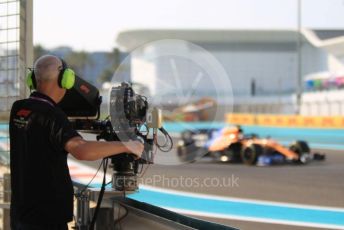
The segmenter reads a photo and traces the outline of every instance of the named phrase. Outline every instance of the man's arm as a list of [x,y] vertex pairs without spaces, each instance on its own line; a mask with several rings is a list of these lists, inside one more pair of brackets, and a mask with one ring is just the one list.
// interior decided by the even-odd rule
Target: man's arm
[[143,144],[138,141],[121,142],[115,141],[110,142],[88,141],[85,140],[81,137],[74,137],[67,141],[65,145],[65,150],[73,155],[76,159],[80,160],[84,160],[91,161],[100,159],[114,155],[122,153],[132,153],[138,157],[141,157],[142,151],[143,153],[144,148]]

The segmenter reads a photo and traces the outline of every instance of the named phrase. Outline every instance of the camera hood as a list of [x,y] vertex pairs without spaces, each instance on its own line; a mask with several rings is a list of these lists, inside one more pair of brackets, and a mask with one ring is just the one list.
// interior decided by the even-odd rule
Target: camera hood
[[93,85],[76,75],[74,86],[69,90],[67,90],[65,95],[58,105],[67,115],[70,119],[84,119],[95,118],[99,116],[100,106],[101,102],[101,98],[99,95],[99,90]]

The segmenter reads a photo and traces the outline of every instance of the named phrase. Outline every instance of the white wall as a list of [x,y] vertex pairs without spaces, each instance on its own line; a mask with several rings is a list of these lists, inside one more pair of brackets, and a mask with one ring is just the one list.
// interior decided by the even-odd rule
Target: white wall
[[[186,45],[179,47],[179,51],[186,57],[178,57],[159,55],[166,53],[173,52],[173,50],[166,52],[170,47],[148,47],[133,55],[132,62],[132,79],[145,85],[149,88],[154,99],[160,104],[182,104],[198,97],[213,96],[221,105],[232,103],[242,112],[285,113],[293,114],[296,110],[296,102],[294,94],[297,87],[298,62],[296,48],[296,43],[256,43],[248,44],[240,43],[236,44],[230,43],[215,43],[211,44],[198,44],[211,54],[222,66],[229,77],[230,85],[223,85],[217,78],[216,74],[206,73],[202,68],[207,70],[208,66],[200,66],[192,60],[202,54],[202,50],[192,49]],[[307,43],[302,46],[302,71],[303,75],[328,69],[328,54]],[[309,105],[308,96],[304,97],[306,105],[302,106],[301,113],[309,115],[319,113],[317,105]],[[340,113],[337,105],[331,105],[331,108],[322,108],[320,113]],[[255,79],[256,87],[256,96],[251,97],[251,79]],[[203,75],[200,81],[195,84],[201,71]],[[222,92],[227,90],[229,94],[225,96],[220,96]]]
[[302,115],[329,116],[344,115],[344,90],[336,90],[332,91],[312,92],[304,93],[302,96],[302,106],[300,111]]
[[[296,44],[249,44],[249,48],[247,44],[238,44],[236,45],[230,45],[214,48],[210,51],[222,64],[226,70],[233,85],[234,94],[240,96],[250,95],[251,79],[255,79],[256,85],[256,95],[269,95],[273,94],[277,95],[294,93],[297,87],[298,63],[296,49]],[[323,51],[308,44],[304,44],[302,48],[302,75],[304,76],[309,73],[328,70],[327,54]]]

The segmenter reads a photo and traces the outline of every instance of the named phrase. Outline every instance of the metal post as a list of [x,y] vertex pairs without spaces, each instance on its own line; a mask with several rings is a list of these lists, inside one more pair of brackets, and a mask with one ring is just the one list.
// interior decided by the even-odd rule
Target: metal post
[[90,192],[91,191],[82,189],[83,190],[78,191],[77,196],[76,194],[77,201],[76,220],[76,224],[75,222],[76,228],[78,230],[88,230],[88,229],[90,222]]
[[25,1],[20,1],[21,9],[21,13],[20,11],[21,17],[21,18],[25,19],[20,21],[24,25],[21,25],[20,33],[20,37],[24,39],[20,41],[22,45],[20,49],[20,54],[22,58],[23,56],[23,65],[19,71],[20,71],[19,76],[21,81],[20,84],[20,98],[24,98],[28,96],[29,92],[29,90],[25,83],[27,81],[25,81],[27,73],[27,67],[31,67],[33,62],[33,6],[33,0],[27,0]]
[[[4,203],[10,203],[11,197],[11,186],[10,175],[9,173],[5,173],[3,176],[4,180],[3,183],[4,195],[3,199]],[[3,230],[10,230],[10,210],[8,209],[3,209]]]
[[297,0],[298,15],[297,24],[298,37],[297,42],[298,65],[297,70],[298,68],[297,75],[297,91],[296,95],[297,105],[297,114],[300,114],[301,110],[301,106],[302,100],[301,102],[302,90],[302,26],[301,28],[302,24],[302,11],[301,13],[302,7],[302,0]]

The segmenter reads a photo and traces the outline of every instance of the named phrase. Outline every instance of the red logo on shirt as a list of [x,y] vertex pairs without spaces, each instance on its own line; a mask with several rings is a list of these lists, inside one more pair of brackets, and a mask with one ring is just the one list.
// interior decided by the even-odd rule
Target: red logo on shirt
[[16,115],[19,116],[23,117],[27,117],[32,111],[30,110],[22,109],[18,111]]

